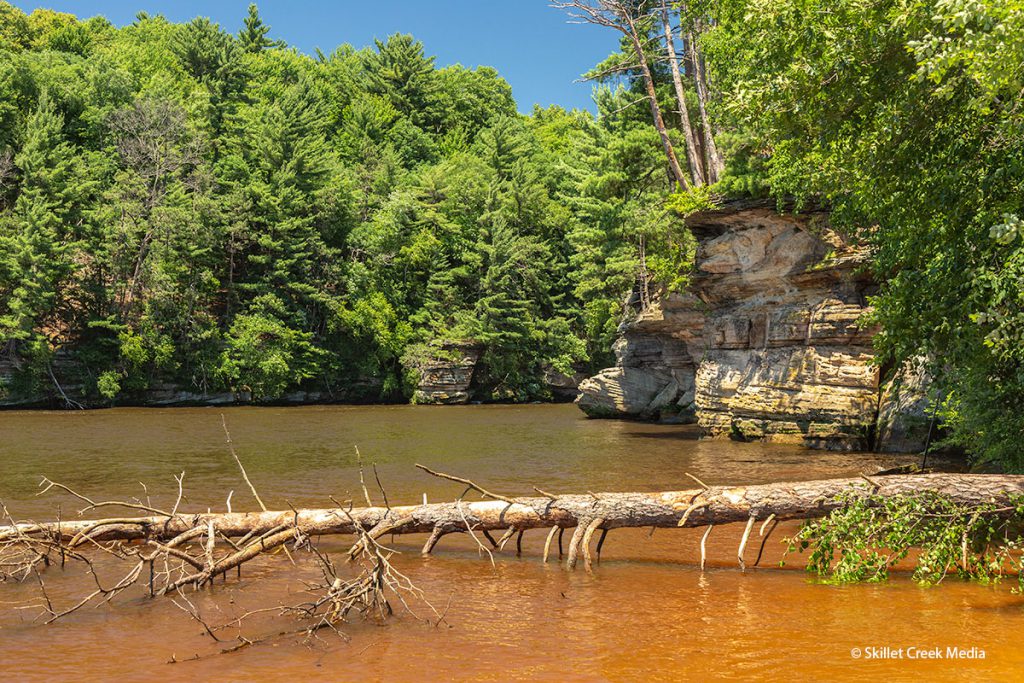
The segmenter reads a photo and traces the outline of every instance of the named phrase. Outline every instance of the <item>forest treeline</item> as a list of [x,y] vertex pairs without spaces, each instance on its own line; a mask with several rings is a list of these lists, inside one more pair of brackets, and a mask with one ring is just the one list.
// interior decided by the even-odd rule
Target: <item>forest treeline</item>
[[247,391],[262,401],[308,386],[351,400],[400,400],[411,396],[418,360],[444,354],[444,343],[470,341],[484,349],[475,382],[483,399],[524,400],[546,397],[544,377],[608,364],[611,340],[640,270],[641,244],[645,273],[678,273],[691,250],[681,223],[661,200],[671,186],[655,130],[627,107],[624,90],[602,89],[600,116],[553,107],[519,115],[509,86],[492,68],[439,67],[412,36],[394,35],[363,50],[344,45],[329,54],[305,55],[273,38],[254,5],[236,35],[203,18],[180,24],[143,14],[127,27],[44,10],[26,14],[0,2],[0,334],[2,353],[21,369],[7,391],[53,390],[55,356],[92,397],[109,402],[167,381],[196,392]]
[[1024,0],[564,0],[551,3],[575,19],[606,27],[611,55],[591,71],[597,115],[554,107],[518,114],[508,84],[491,68],[438,67],[414,38],[397,34],[370,47],[304,55],[273,38],[253,7],[237,35],[202,19],[178,25],[146,14],[122,28],[40,9],[28,16],[0,1],[0,332],[5,356],[19,358],[21,382],[46,385],[55,353],[72,356],[90,392],[110,399],[167,379],[198,390],[243,389],[267,400],[300,386],[345,387],[373,377],[371,398],[400,399],[412,393],[410,369],[450,341],[472,341],[485,350],[476,378],[481,399],[522,400],[545,396],[545,374],[605,366],[628,297],[644,306],[653,288],[683,285],[694,249],[683,216],[727,196],[772,196],[798,208],[812,201],[830,209],[834,226],[870,244],[880,292],[872,301],[884,373],[922,359],[929,365],[931,408],[952,439],[980,459],[1024,468],[1024,165]]

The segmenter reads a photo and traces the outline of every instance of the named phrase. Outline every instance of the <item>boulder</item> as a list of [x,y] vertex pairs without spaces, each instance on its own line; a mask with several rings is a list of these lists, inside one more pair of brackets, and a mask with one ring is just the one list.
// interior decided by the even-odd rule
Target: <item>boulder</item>
[[877,423],[877,449],[886,452],[923,452],[931,423],[934,405],[928,394],[931,381],[925,369],[923,359],[903,366],[882,388]]

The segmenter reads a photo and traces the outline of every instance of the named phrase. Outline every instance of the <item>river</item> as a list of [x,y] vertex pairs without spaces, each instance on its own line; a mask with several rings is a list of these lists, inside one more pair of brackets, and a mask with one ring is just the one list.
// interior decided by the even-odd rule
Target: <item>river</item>
[[[1004,585],[988,587],[951,581],[925,589],[898,575],[885,584],[836,587],[815,582],[802,571],[799,555],[780,570],[781,539],[797,527],[780,524],[759,569],[740,572],[734,559],[741,528],[717,528],[709,539],[709,570],[696,567],[701,530],[620,530],[610,533],[593,575],[540,562],[544,531],[527,532],[521,558],[511,545],[491,563],[465,538],[445,537],[431,558],[419,557],[420,538],[395,538],[396,566],[410,576],[446,618],[438,627],[403,613],[384,625],[354,622],[345,628],[347,641],[333,635],[308,643],[291,636],[226,655],[171,601],[124,596],[110,606],[84,610],[48,627],[33,622],[37,585],[0,585],[0,670],[3,680],[187,680],[424,681],[428,680],[665,681],[752,678],[834,680],[884,676],[890,680],[1005,680],[1024,669],[1024,651],[1016,643],[1024,627],[1024,599]],[[223,510],[230,491],[234,509],[257,508],[227,450],[220,415],[225,414],[235,447],[268,508],[329,505],[328,497],[359,499],[355,449],[376,465],[391,504],[452,500],[462,489],[414,469],[417,462],[474,480],[505,495],[533,495],[532,486],[559,493],[690,488],[689,472],[710,484],[739,484],[858,475],[913,460],[907,456],[809,451],[790,446],[698,440],[691,427],[587,420],[571,404],[526,406],[123,409],[86,412],[1,412],[0,420],[0,500],[20,519],[51,518],[59,502],[66,517],[77,507],[66,495],[35,496],[43,475],[100,498],[143,496],[143,481],[155,506],[172,505],[177,489],[173,476],[184,471],[187,510]],[[226,621],[248,608],[294,601],[313,568],[278,556],[262,559],[236,579],[193,595],[198,608],[212,621]],[[47,572],[48,594],[65,607],[87,583],[79,566],[62,579],[57,568]],[[980,648],[985,659],[949,659],[947,647]],[[269,622],[252,626],[269,632],[283,625]],[[920,658],[937,647],[940,658]]]

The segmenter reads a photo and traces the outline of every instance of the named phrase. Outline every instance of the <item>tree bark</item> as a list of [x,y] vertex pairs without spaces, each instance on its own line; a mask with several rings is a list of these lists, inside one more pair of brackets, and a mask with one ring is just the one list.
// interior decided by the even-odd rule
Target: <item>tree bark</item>
[[668,159],[671,172],[679,188],[684,190],[688,188],[688,182],[685,174],[682,169],[667,130],[658,102],[653,78],[634,22],[631,16],[626,11],[624,18],[628,30],[626,31],[632,44],[639,68],[642,74],[651,110],[653,122],[661,140],[665,152]]
[[574,20],[615,29],[624,35],[630,40],[645,87],[654,125],[660,137],[673,179],[680,189],[688,189],[688,180],[680,164],[666,127],[658,102],[653,78],[645,54],[636,23],[636,18],[645,17],[643,3],[638,4],[633,0],[553,0],[552,6],[567,11]]
[[949,497],[956,503],[970,505],[988,504],[1011,505],[1013,497],[1024,495],[1024,475],[926,474],[850,478],[645,493],[598,493],[477,501],[461,501],[389,507],[336,508],[236,513],[205,513],[36,524],[0,525],[0,542],[24,535],[58,535],[72,547],[85,541],[131,540],[168,541],[193,530],[212,528],[226,537],[272,535],[297,528],[308,535],[354,534],[358,525],[373,534],[375,529],[388,534],[430,534],[433,541],[448,533],[495,531],[586,527],[599,520],[593,528],[608,529],[631,527],[692,527],[767,519],[784,520],[820,518],[842,505],[842,494],[893,497],[930,491]]
[[709,91],[705,66],[700,48],[695,39],[695,34],[691,30],[687,35],[687,41],[694,69],[695,82],[705,150],[707,155],[707,178],[709,183],[716,183],[724,169],[724,162],[720,154],[714,139],[714,133],[707,110]]
[[662,0],[660,9],[665,39],[666,50],[672,75],[679,111],[681,125],[685,135],[688,165],[695,186],[701,186],[707,183],[707,174],[705,173],[703,160],[691,124],[681,74],[670,23],[670,17],[667,5],[667,0]]

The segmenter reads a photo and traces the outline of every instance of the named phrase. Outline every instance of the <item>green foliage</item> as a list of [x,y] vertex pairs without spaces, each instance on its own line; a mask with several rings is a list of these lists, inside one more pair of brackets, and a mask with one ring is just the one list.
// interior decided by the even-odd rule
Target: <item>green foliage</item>
[[62,337],[61,322],[69,314],[68,305],[61,295],[76,268],[69,252],[78,237],[74,225],[82,218],[80,202],[89,189],[88,181],[80,177],[78,159],[72,146],[64,140],[63,119],[44,91],[36,108],[26,119],[21,150],[14,156],[13,165],[20,175],[20,191],[10,210],[0,217],[0,338],[22,345],[24,355],[32,361],[29,372],[40,378],[52,355],[52,346]]
[[667,209],[684,218],[696,212],[715,209],[718,205],[717,196],[711,186],[705,185],[674,193],[667,198],[666,205]]
[[266,37],[271,28],[263,23],[259,15],[256,4],[249,4],[248,9],[248,14],[244,20],[244,26],[238,36],[238,41],[242,49],[248,52],[257,53],[267,48],[279,45]]
[[97,383],[97,390],[100,396],[109,400],[113,400],[121,391],[120,377],[119,373],[112,371],[105,371],[98,376]]
[[946,496],[932,492],[893,497],[882,497],[862,492],[852,492],[842,498],[842,506],[821,519],[807,522],[789,542],[788,553],[809,551],[806,569],[831,583],[870,582],[884,581],[897,564],[911,557],[914,564],[913,578],[922,584],[937,584],[950,575],[987,583],[998,581],[1006,574],[1017,574],[1019,589],[1024,588],[1024,573],[1020,553],[1024,537],[1024,499],[1018,498],[1008,507],[998,507],[991,503],[969,506],[957,503]]
[[317,374],[320,351],[311,344],[312,334],[290,328],[285,320],[287,313],[283,302],[275,296],[268,294],[254,299],[246,313],[236,316],[229,332],[228,342],[222,356],[220,372],[234,388],[251,392],[256,399],[278,399],[288,387],[298,385]]
[[456,341],[485,349],[474,392],[487,400],[530,400],[547,396],[544,376],[553,370],[569,373],[605,364],[628,294],[638,286],[641,252],[656,275],[676,282],[689,247],[682,220],[662,207],[668,187],[658,137],[640,116],[603,116],[552,108],[519,115],[508,84],[492,68],[437,67],[420,42],[398,34],[360,51],[346,45],[314,59],[274,40],[252,5],[237,36],[202,17],[180,25],[145,13],[127,27],[41,10],[28,15],[0,1],[0,347],[24,361],[25,372],[8,388],[15,393],[48,385],[51,360],[59,352],[72,378],[106,401],[127,400],[157,384],[172,383],[194,392],[239,391],[269,402],[297,389],[315,389],[343,398],[402,400],[411,396],[410,365],[419,352]]
[[1019,105],[1024,82],[1024,4],[1018,0],[774,0],[756,3],[728,0],[717,4],[717,27],[705,38],[711,69],[723,93],[723,125],[744,139],[742,147],[757,154],[732,157],[762,177],[742,186],[768,185],[777,197],[820,198],[832,206],[835,225],[860,233],[873,245],[875,271],[882,288],[874,303],[881,362],[896,364],[918,356],[933,359],[931,371],[941,391],[950,396],[945,415],[955,440],[981,461],[994,461],[1016,471],[1024,467],[1018,448],[1024,425],[1019,407],[1024,391],[1024,339],[1019,216],[1024,215],[1024,116]]

